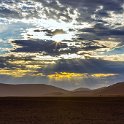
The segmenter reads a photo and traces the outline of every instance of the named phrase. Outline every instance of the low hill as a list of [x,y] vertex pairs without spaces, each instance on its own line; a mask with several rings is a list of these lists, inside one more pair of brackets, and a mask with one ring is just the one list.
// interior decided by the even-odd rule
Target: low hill
[[82,92],[89,91],[91,90],[87,88],[79,88],[74,90],[73,91],[73,92],[84,91]]
[[118,83],[110,86],[97,89],[93,90],[92,90],[85,88],[80,88],[72,91],[68,91],[63,89],[48,85],[42,84],[30,84],[14,85],[4,84],[0,84],[0,97],[19,97],[17,96],[24,97],[40,97],[53,96],[64,97],[62,96],[73,97],[87,97],[94,96],[92,97],[99,96],[124,96],[124,83],[122,82],[123,83]]
[[9,96],[7,97],[12,96],[14,97],[19,96],[31,96],[29,97],[38,96],[36,97],[41,96],[60,96],[66,94],[64,93],[68,93],[69,92],[63,89],[58,88],[53,86],[41,84],[28,84],[16,85],[0,84],[0,96]]
[[109,96],[124,96],[124,82],[120,82],[122,83],[116,83],[118,84],[111,85],[107,87],[102,88],[94,90],[93,93],[94,95],[98,95]]
[[74,91],[68,95],[73,96],[124,96],[124,83],[122,82],[120,83],[118,83],[113,85],[107,86],[109,87],[104,87],[93,90],[78,90]]

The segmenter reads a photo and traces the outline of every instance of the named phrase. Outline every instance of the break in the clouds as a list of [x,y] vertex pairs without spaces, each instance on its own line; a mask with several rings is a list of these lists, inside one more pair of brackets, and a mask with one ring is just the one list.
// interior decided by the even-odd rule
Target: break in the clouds
[[69,89],[80,87],[87,87],[94,88],[108,85],[117,81],[122,81],[124,72],[124,4],[124,0],[66,0],[0,0],[0,73],[1,83],[44,83],[53,85]]

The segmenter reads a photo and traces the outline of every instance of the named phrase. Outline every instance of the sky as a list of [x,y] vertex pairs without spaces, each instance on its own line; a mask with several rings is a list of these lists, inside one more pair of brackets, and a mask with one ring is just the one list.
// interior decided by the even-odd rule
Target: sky
[[46,84],[51,85],[70,90],[75,89],[80,87],[84,87],[93,89],[110,85],[124,80],[124,12],[124,0],[0,0],[0,83],[11,84]]

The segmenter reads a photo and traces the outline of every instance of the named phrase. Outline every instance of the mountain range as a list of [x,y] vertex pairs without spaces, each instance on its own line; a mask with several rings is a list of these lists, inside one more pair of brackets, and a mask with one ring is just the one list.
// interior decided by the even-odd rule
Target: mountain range
[[113,85],[107,86],[109,87],[104,87],[92,90],[87,88],[80,88],[70,91],[55,87],[50,85],[40,84],[24,84],[16,85],[4,84],[0,84],[0,97],[92,97],[113,96],[124,96],[124,82],[120,82],[122,83],[117,83]]

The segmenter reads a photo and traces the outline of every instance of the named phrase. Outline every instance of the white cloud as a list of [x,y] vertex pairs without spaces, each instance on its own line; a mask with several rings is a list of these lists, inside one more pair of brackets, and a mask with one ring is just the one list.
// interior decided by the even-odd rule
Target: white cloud
[[110,27],[114,28],[118,28],[124,26],[124,12],[120,14],[117,14],[112,11],[107,13],[109,14],[109,17],[102,18],[104,22],[105,20],[109,25]]

